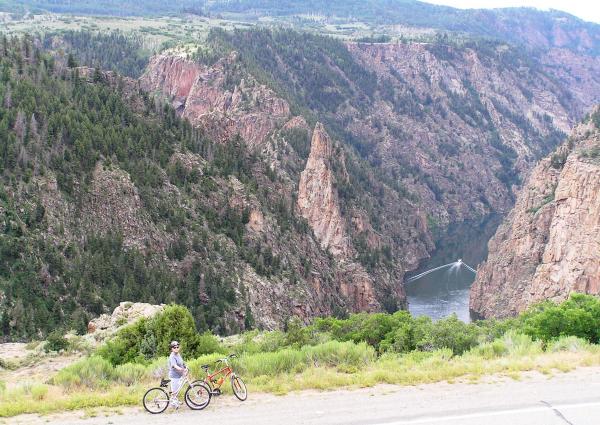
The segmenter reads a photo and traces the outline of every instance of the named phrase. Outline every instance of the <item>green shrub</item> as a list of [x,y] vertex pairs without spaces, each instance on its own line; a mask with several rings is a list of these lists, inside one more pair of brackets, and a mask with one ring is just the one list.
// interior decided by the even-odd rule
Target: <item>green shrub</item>
[[160,313],[149,319],[143,318],[130,325],[119,330],[115,337],[98,349],[97,353],[115,365],[127,363],[147,363],[151,359],[158,357],[167,356],[170,352],[169,345],[170,341],[175,340],[179,341],[181,345],[181,352],[184,358],[191,358],[210,353],[223,351],[216,337],[207,332],[203,334],[198,334],[193,317],[186,307],[178,305],[169,305]]
[[479,331],[475,325],[465,323],[459,320],[454,313],[450,316],[434,323],[417,343],[417,348],[422,348],[427,347],[427,351],[445,348],[451,349],[455,355],[459,355],[477,345],[479,336]]
[[548,301],[544,302],[532,307],[521,316],[522,331],[536,339],[546,342],[564,336],[575,336],[586,340],[592,343],[598,343],[600,338],[600,300],[595,296],[573,293],[568,300],[558,305]]
[[62,350],[66,350],[69,346],[68,340],[63,336],[62,332],[57,330],[50,333],[47,338],[46,342],[44,345],[44,351],[49,352],[53,351],[58,352]]
[[114,373],[114,377],[118,382],[123,384],[127,386],[130,386],[140,382],[147,374],[147,369],[144,365],[130,363],[126,363],[116,367]]
[[286,346],[286,336],[283,332],[279,331],[272,331],[264,334],[262,336],[258,343],[258,351],[265,352],[271,352],[276,351]]
[[369,364],[375,359],[376,355],[375,350],[364,342],[358,343],[330,341],[323,344],[312,346],[304,346],[301,350],[303,356],[307,359],[308,363],[317,366],[323,366],[336,367],[342,365],[358,367]]
[[52,380],[53,384],[59,385],[67,389],[73,389],[79,387],[84,387],[92,389],[103,389],[108,387],[110,382],[114,381],[117,375],[114,368],[108,360],[98,356],[93,356],[81,360],[64,368],[58,372]]
[[498,339],[490,342],[486,342],[472,348],[468,351],[467,355],[471,355],[488,360],[504,356],[508,353],[508,349],[503,339]]
[[282,373],[299,373],[307,367],[307,360],[300,351],[293,349],[287,348],[276,352],[258,353],[250,355],[245,355],[240,358],[239,365],[239,372],[241,376],[255,377],[263,375],[272,376]]
[[325,318],[315,320],[314,328],[319,331],[328,333],[334,338],[340,341],[344,341],[365,342],[381,352],[387,350],[393,343],[395,330],[403,324],[412,323],[412,318],[407,311],[398,311],[393,314],[379,313],[371,314],[365,313],[353,314],[347,319]]
[[214,335],[207,331],[197,336],[197,341],[195,347],[189,347],[194,349],[194,355],[204,355],[214,353],[221,353],[221,354],[225,352],[223,348],[220,344],[218,339]]
[[302,321],[298,317],[294,317],[286,323],[285,345],[297,348],[299,348],[310,343],[311,338],[311,328],[304,325]]
[[573,352],[578,352],[587,350],[590,346],[590,343],[584,339],[573,336],[564,336],[550,342],[547,347],[545,351],[554,352],[566,351]]
[[410,323],[403,323],[390,334],[381,344],[382,351],[392,350],[398,353],[402,353],[411,351],[415,349],[415,332],[414,334],[415,327]]
[[30,393],[33,399],[37,401],[40,401],[46,398],[49,389],[48,385],[42,384],[33,384],[30,389]]
[[520,333],[515,330],[510,330],[503,336],[502,340],[506,348],[508,355],[522,356],[527,355],[533,355],[541,353],[543,349],[541,341],[535,341],[528,335]]

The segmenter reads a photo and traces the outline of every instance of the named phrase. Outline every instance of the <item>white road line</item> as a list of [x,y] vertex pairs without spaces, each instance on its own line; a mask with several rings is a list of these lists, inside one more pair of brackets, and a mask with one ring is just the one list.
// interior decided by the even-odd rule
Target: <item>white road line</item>
[[[486,412],[458,415],[424,417],[410,420],[403,420],[392,422],[384,422],[373,425],[395,425],[418,424],[426,424],[446,421],[451,420],[482,418],[494,416],[500,416],[518,413],[547,412],[552,410],[545,406],[538,407],[535,407]],[[568,409],[597,406],[600,406],[600,402],[589,402],[587,403],[580,403],[560,404],[552,405],[556,409]]]

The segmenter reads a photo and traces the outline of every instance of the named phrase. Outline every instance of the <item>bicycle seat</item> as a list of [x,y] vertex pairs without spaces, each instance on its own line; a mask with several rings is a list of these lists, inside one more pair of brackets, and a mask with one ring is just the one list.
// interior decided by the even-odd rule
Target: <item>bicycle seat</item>
[[170,379],[166,379],[162,378],[160,383],[160,387],[167,387],[167,386],[170,381]]
[[205,365],[207,364],[203,365],[202,364],[201,368],[206,371],[209,369],[209,365]]

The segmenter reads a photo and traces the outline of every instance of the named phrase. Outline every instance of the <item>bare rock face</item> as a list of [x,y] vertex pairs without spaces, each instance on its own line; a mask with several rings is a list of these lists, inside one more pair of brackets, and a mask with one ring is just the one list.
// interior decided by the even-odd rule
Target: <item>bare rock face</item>
[[117,231],[123,235],[123,244],[128,247],[135,247],[144,252],[149,246],[161,251],[166,239],[152,222],[143,204],[136,187],[126,172],[116,167],[109,167],[99,162],[94,171],[90,190],[82,204],[81,220],[84,227],[94,234],[104,234]]
[[[373,280],[363,267],[352,260],[355,254],[346,226],[346,221],[342,215],[340,208],[340,201],[336,187],[337,181],[332,168],[335,154],[335,149],[331,140],[322,124],[317,123],[312,136],[310,153],[304,170],[301,174],[299,184],[297,206],[300,215],[306,219],[322,249],[327,250],[340,262],[336,275],[336,280],[339,284],[339,292],[347,300],[354,311],[376,311],[380,306],[376,299]],[[347,178],[343,162],[341,166],[341,178]]]
[[307,131],[311,130],[303,116],[295,116],[289,120],[283,127],[283,129],[290,129],[295,128],[302,129]]
[[[401,182],[413,193],[417,194],[430,216],[443,225],[468,219],[476,219],[492,212],[508,212],[514,203],[513,192],[517,185],[507,177],[528,174],[536,159],[546,155],[550,149],[543,144],[558,139],[560,132],[568,132],[583,109],[581,104],[599,94],[595,87],[586,99],[569,96],[555,80],[524,66],[505,67],[476,50],[435,46],[425,43],[348,43],[347,47],[356,60],[388,84],[386,89],[366,115],[355,111],[342,111],[350,117],[347,128],[359,138],[370,141],[384,168],[393,169],[399,165],[406,169],[417,169],[426,176],[426,185],[423,179],[405,179]],[[470,103],[479,111],[469,115],[463,114],[460,109]],[[587,75],[594,62],[586,62],[582,68],[582,76]],[[511,155],[511,164],[497,160],[507,158],[506,151]],[[537,141],[531,140],[533,132],[540,135]],[[429,103],[436,106],[427,106],[421,114],[420,108]],[[489,135],[489,128],[494,128],[494,138]],[[502,56],[503,50],[499,46],[497,53]]]
[[331,165],[333,150],[332,142],[321,123],[316,124],[312,138],[310,154],[304,170],[301,174],[299,186],[297,206],[300,213],[307,220],[315,235],[324,249],[329,249],[334,256],[347,255],[350,249],[350,242],[345,229],[345,224],[340,211],[338,194],[335,188],[336,184]]
[[234,52],[211,66],[202,65],[180,56],[170,55],[160,55],[152,58],[145,74],[140,80],[141,87],[148,91],[159,91],[170,99],[174,108],[184,117],[189,119],[192,124],[204,128],[214,140],[225,141],[239,134],[251,148],[262,144],[270,133],[290,118],[289,104],[264,85],[260,85],[247,74],[242,77],[238,67],[238,55]]
[[548,73],[554,76],[561,81],[574,93],[576,97],[582,100],[585,105],[594,105],[600,98],[600,81],[597,70],[600,69],[600,57],[574,53],[573,51],[565,48],[551,48],[542,56],[542,61]]
[[564,145],[553,155],[543,160],[535,168],[522,190],[515,207],[489,244],[488,261],[481,266],[471,292],[470,309],[481,317],[504,317],[517,314],[532,304],[547,299],[561,302],[573,291],[600,295],[600,160],[592,153],[600,150],[600,132],[591,124],[579,126],[568,143]]
[[149,318],[164,310],[165,304],[155,305],[144,303],[121,302],[114,310],[112,314],[103,314],[89,322],[88,327],[88,334],[94,334],[95,339],[103,339],[115,333],[119,328],[132,323],[141,318]]
[[380,310],[380,304],[376,299],[373,279],[365,270],[363,266],[354,262],[343,265],[337,276],[339,282],[341,295],[346,299],[350,301],[352,307],[355,312],[359,312],[363,311],[374,312]]

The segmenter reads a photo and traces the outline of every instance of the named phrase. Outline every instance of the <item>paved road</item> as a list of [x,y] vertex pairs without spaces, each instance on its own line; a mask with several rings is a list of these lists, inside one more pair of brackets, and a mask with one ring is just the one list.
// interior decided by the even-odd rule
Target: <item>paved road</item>
[[[168,411],[161,415],[151,415],[138,410],[125,411],[123,415],[82,419],[72,416],[63,416],[40,418],[45,423],[63,423],[89,425],[157,425],[161,424],[178,425],[189,425],[203,423],[221,423],[231,425],[259,424],[264,425],[317,425],[407,425],[411,424],[434,425],[600,425],[600,367],[579,369],[569,373],[556,375],[550,378],[540,374],[530,374],[517,381],[507,378],[488,378],[482,383],[443,383],[404,387],[385,385],[372,388],[326,392],[306,392],[284,396],[255,395],[242,403],[227,395],[213,399],[210,406],[204,411],[196,412],[182,408],[178,411]],[[33,423],[32,417],[13,419],[15,423]]]

